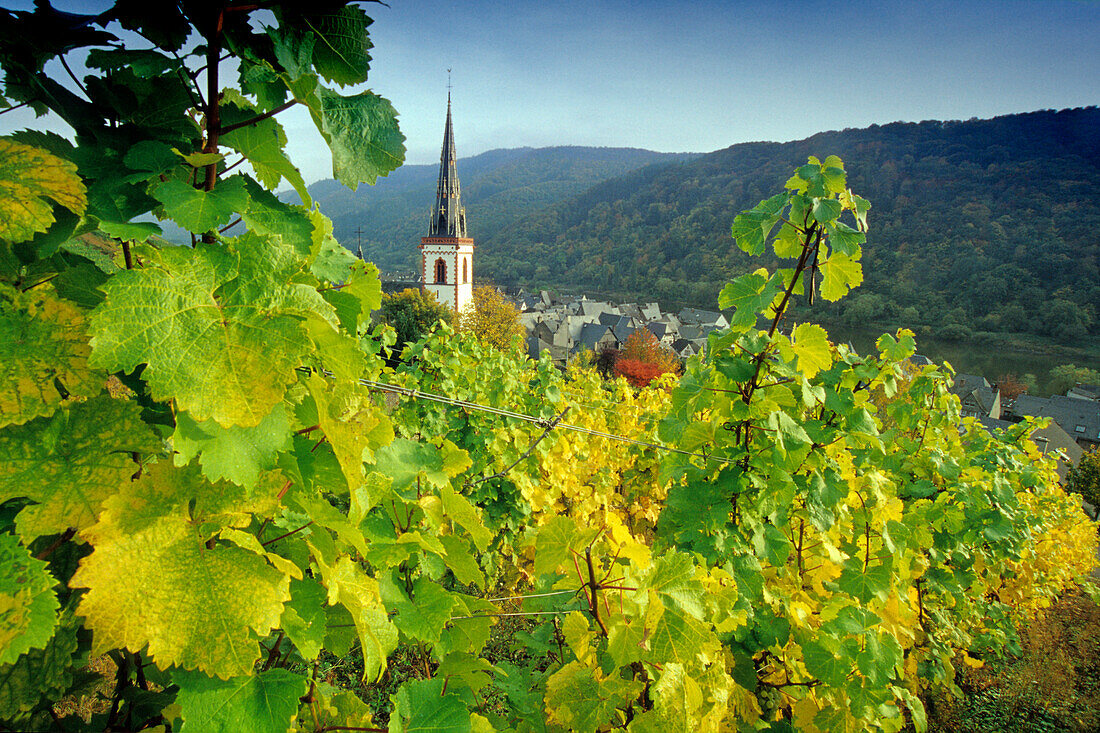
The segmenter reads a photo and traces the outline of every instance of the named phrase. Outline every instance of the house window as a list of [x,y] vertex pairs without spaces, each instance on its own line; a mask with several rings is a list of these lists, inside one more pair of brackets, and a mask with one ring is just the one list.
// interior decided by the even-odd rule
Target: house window
[[438,258],[435,263],[435,283],[446,283],[446,264],[443,258]]
[[462,263],[462,280],[463,284],[468,283],[468,262],[467,258],[463,258]]
[[1075,428],[1075,432],[1078,433],[1085,433],[1085,426],[1083,425],[1077,425]]

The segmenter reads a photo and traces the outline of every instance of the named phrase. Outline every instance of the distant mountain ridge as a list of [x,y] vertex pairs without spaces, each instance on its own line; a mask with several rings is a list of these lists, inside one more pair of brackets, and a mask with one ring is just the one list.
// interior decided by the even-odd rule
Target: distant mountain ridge
[[1092,107],[1055,112],[1051,110],[970,121],[897,123],[822,133],[790,143],[743,143],[699,157],[640,168],[601,182],[553,205],[543,207],[479,239],[478,274],[499,283],[558,287],[713,308],[718,289],[730,277],[768,262],[747,257],[734,246],[728,231],[736,214],[780,190],[793,169],[812,155],[840,154],[849,172],[849,187],[872,202],[871,229],[864,252],[865,285],[843,304],[814,310],[855,323],[892,318],[941,330],[953,324],[960,336],[970,330],[1031,331],[1069,342],[1089,338],[1100,311],[1100,110]]
[[[457,160],[470,233],[478,241],[504,229],[519,218],[582,192],[600,182],[654,163],[688,160],[699,154],[656,152],[633,148],[560,147],[499,149]],[[336,238],[353,251],[361,241],[365,257],[386,270],[411,268],[419,239],[427,233],[428,214],[434,200],[439,164],[406,165],[371,186],[361,186],[354,192],[333,180],[320,181],[308,187],[311,195],[333,222]],[[283,195],[284,200],[299,203],[298,197],[292,192]]]

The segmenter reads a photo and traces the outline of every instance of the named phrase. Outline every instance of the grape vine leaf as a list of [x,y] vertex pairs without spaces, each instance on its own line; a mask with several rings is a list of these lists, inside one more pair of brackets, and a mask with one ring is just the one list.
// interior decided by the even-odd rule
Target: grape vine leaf
[[24,508],[16,518],[18,532],[25,538],[61,533],[70,528],[83,529],[95,523],[102,502],[129,482],[137,467],[130,455],[131,451],[149,453],[159,448],[159,441],[140,417],[141,409],[137,404],[103,395],[61,410],[49,417],[41,417],[24,424],[0,429],[0,463],[7,468],[0,476],[0,502],[16,497],[26,497],[37,503]]
[[172,446],[175,452],[174,461],[177,466],[187,465],[197,454],[204,473],[212,482],[225,479],[247,488],[254,487],[262,471],[273,468],[276,464],[277,453],[288,448],[291,442],[290,420],[281,402],[255,427],[236,427],[222,428],[211,420],[198,422],[188,412],[181,410],[176,412],[176,430],[172,437]]
[[726,309],[732,307],[736,309],[730,320],[731,327],[745,328],[755,325],[758,314],[762,313],[782,290],[782,280],[778,273],[768,276],[767,269],[761,268],[752,273],[743,275],[726,284],[721,291],[718,298],[719,308]]
[[85,318],[82,310],[57,296],[50,284],[23,293],[13,290],[0,290],[0,343],[4,344],[5,355],[0,364],[0,426],[23,423],[33,418],[52,413],[62,402],[62,390],[76,397],[90,397],[102,390],[106,376],[88,368],[87,360],[90,350],[87,341]]
[[389,577],[383,576],[380,582],[381,595],[387,609],[398,613],[392,622],[405,634],[417,640],[434,643],[439,642],[441,633],[451,616],[455,601],[453,596],[436,583],[424,578],[417,579],[413,585],[411,598]]
[[152,196],[163,205],[166,215],[188,231],[199,233],[210,231],[228,223],[233,214],[247,210],[249,199],[242,178],[233,176],[221,181],[210,191],[200,190],[183,181],[174,179],[155,185],[150,191]]
[[309,15],[304,19],[305,23],[315,34],[312,59],[314,68],[326,80],[342,85],[358,84],[366,80],[371,59],[369,52],[372,46],[366,30],[373,21],[357,6],[346,6],[320,15]]
[[798,358],[798,367],[804,374],[807,379],[811,379],[819,372],[831,366],[832,362],[832,355],[827,332],[817,324],[803,323],[794,328],[791,339],[793,351]]
[[[276,119],[270,117],[228,132],[219,139],[219,143],[235,150],[243,155],[252,166],[260,182],[269,190],[275,190],[281,180],[285,178],[306,205],[310,206],[312,201],[301,174],[289,159],[284,151],[287,140],[283,127]],[[239,206],[235,211],[243,211]]]
[[740,248],[750,255],[757,256],[763,253],[766,239],[768,235],[779,221],[781,212],[790,200],[790,193],[782,193],[762,201],[751,210],[743,212],[737,215],[731,228],[731,234]]
[[22,654],[30,650],[43,648],[53,635],[57,624],[58,601],[53,589],[56,582],[47,571],[47,563],[33,557],[13,534],[0,534],[0,665],[11,664]]
[[173,672],[172,681],[180,687],[177,699],[183,721],[181,733],[286,733],[293,723],[300,705],[299,700],[310,686],[307,678],[284,669],[271,669],[254,675],[234,677],[227,680],[214,679],[200,672],[181,670]]
[[83,214],[87,204],[87,191],[76,171],[76,165],[42,149],[0,137],[0,189],[4,194],[0,199],[0,238],[15,242],[27,241],[37,233],[46,232],[55,220],[49,199],[78,215]]
[[71,606],[63,611],[55,632],[41,649],[33,649],[19,656],[14,663],[0,665],[0,720],[18,722],[22,716],[33,709],[44,699],[50,704],[62,698],[73,682],[73,657],[78,648],[77,629],[80,623],[75,619]]
[[602,678],[597,671],[575,661],[561,668],[547,680],[545,699],[548,718],[572,731],[583,733],[592,733],[609,721],[619,704],[625,702],[638,685],[615,677]]
[[440,677],[430,679],[408,681],[392,696],[393,710],[390,721],[390,733],[471,733],[471,716],[460,695],[445,690],[446,680]]
[[355,191],[361,181],[372,185],[379,176],[384,176],[401,166],[405,153],[404,136],[399,130],[396,112],[389,101],[369,91],[346,97],[319,86],[310,109],[316,125],[332,151],[334,178]]
[[822,274],[821,294],[826,300],[835,301],[846,295],[850,289],[857,287],[863,282],[863,275],[858,254],[852,257],[840,251],[836,251],[819,266]]
[[294,372],[311,347],[296,314],[305,307],[288,281],[288,266],[265,270],[251,262],[253,257],[276,253],[282,245],[255,235],[246,243],[258,252],[245,259],[232,246],[199,244],[196,248],[170,248],[159,251],[160,265],[120,272],[103,287],[108,297],[92,314],[92,365],[128,372],[144,362],[148,365],[143,374],[156,400],[174,399],[199,422],[213,418],[220,426],[257,426],[282,397],[288,385],[296,379]]
[[290,586],[291,600],[286,604],[280,625],[303,657],[308,660],[315,660],[324,644],[326,625],[326,616],[324,606],[327,591],[313,579],[292,580]]
[[[195,467],[185,471],[160,463],[148,468],[140,480],[125,486],[121,492],[106,502],[99,523],[84,532],[94,552],[84,559],[69,585],[88,589],[78,609],[94,633],[95,654],[116,647],[139,649],[145,645],[160,668],[172,665],[199,670],[224,679],[249,673],[260,654],[256,634],[264,635],[279,623],[285,601],[289,599],[289,577],[272,567],[263,557],[235,545],[205,546],[211,533],[252,506],[240,490],[224,483],[214,486],[203,481]],[[130,598],[142,598],[141,613],[135,613]]]
[[329,592],[328,599],[330,604],[341,603],[350,612],[359,636],[364,657],[363,680],[377,681],[385,669],[388,655],[398,646],[398,630],[388,618],[387,610],[382,603],[378,581],[370,577],[355,563],[344,554],[330,569],[319,562]]

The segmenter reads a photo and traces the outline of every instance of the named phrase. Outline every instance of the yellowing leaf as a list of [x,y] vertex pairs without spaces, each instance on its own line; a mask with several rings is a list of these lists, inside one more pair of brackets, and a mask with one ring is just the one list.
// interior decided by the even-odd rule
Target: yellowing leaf
[[168,248],[158,252],[160,265],[121,272],[104,286],[107,298],[92,314],[92,363],[113,370],[130,370],[145,362],[143,376],[157,400],[173,398],[199,421],[213,419],[221,425],[251,427],[261,423],[295,379],[294,370],[312,349],[297,314],[314,307],[303,287],[317,296],[318,308],[328,308],[313,289],[289,282],[295,271],[293,249],[274,240],[252,236],[235,247],[203,245],[194,248]]
[[263,557],[238,546],[217,545],[208,549],[202,526],[219,527],[250,506],[242,491],[229,484],[209,485],[193,466],[181,471],[161,462],[106,503],[100,522],[84,532],[94,552],[83,560],[70,585],[89,589],[78,608],[94,632],[95,654],[118,646],[136,650],[146,646],[159,667],[174,665],[223,678],[249,674],[260,653],[257,635],[265,635],[280,622],[284,602],[289,599],[289,577],[272,567]]
[[798,357],[798,366],[807,378],[813,378],[818,372],[829,368],[832,364],[832,353],[826,331],[818,325],[808,323],[804,323],[797,326],[792,333],[792,347],[794,352]]
[[821,296],[827,300],[835,301],[847,294],[849,290],[861,284],[863,280],[862,269],[857,257],[852,257],[843,253],[834,251],[828,259],[819,266],[824,280],[821,285]]
[[87,205],[86,189],[76,172],[76,165],[44,150],[0,137],[0,238],[20,242],[31,238],[37,233],[46,232],[55,220],[48,198],[78,215],[82,215]]
[[102,390],[106,377],[88,368],[87,359],[91,349],[88,345],[83,312],[73,304],[57,297],[51,286],[47,284],[24,293],[13,290],[0,293],[0,344],[4,345],[4,357],[0,362],[0,426],[23,423],[33,418],[52,413],[62,401],[62,390],[73,396],[90,397]]

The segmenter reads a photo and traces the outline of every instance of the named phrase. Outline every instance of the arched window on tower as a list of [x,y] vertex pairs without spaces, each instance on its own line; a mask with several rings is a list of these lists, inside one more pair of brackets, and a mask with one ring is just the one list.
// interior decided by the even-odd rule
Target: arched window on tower
[[469,282],[468,275],[468,259],[463,257],[462,264],[462,281],[464,284]]
[[438,258],[435,263],[435,283],[446,283],[446,264],[443,258]]

